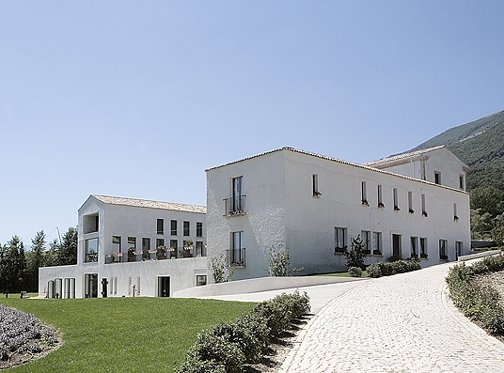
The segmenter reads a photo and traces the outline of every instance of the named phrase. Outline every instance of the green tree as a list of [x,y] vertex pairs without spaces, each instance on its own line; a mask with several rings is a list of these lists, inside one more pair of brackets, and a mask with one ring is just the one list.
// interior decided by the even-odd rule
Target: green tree
[[484,187],[478,187],[471,191],[470,195],[470,199],[471,209],[477,210],[478,208],[482,214],[489,213],[493,219],[504,212],[504,191],[491,186],[486,186]]
[[364,264],[365,252],[365,247],[364,243],[358,234],[356,238],[352,238],[351,247],[351,251],[346,250],[345,254],[347,258],[347,268],[356,267],[361,269],[365,268]]
[[77,252],[78,232],[76,228],[70,227],[64,235],[61,244],[57,245],[56,256],[56,265],[66,265],[77,264]]
[[24,289],[27,275],[27,265],[25,255],[24,247],[23,243],[18,236],[13,236],[12,238],[2,249],[1,257],[2,265],[1,287],[3,292],[17,292]]
[[483,213],[481,209],[471,209],[470,211],[471,237],[474,239],[490,239],[490,233],[493,228],[493,220],[491,215],[487,212]]
[[38,288],[38,274],[39,268],[45,266],[46,257],[46,236],[43,230],[36,233],[35,237],[32,240],[31,251],[26,254],[27,259],[28,275],[27,289],[30,291],[36,291]]

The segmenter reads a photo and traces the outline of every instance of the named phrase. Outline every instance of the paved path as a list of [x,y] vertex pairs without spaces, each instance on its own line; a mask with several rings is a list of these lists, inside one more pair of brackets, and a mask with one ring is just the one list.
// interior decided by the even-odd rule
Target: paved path
[[[444,281],[450,264],[445,264],[418,271],[356,283],[334,293],[335,298],[314,316],[297,338],[294,346],[279,372],[299,373],[338,372],[391,372],[397,373],[414,372],[447,372],[451,373],[504,372],[504,344],[487,334],[464,317],[449,301]],[[341,285],[325,285],[333,288]]]

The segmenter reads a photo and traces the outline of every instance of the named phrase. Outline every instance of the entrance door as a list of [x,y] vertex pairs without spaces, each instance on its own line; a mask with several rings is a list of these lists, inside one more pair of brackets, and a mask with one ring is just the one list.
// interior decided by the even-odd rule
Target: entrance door
[[169,297],[170,295],[170,277],[168,276],[161,276],[159,277],[158,278],[158,297]]
[[88,298],[97,298],[98,296],[98,275],[96,274],[85,274],[85,297]]
[[392,250],[393,248],[392,253],[393,257],[401,258],[401,235],[393,234],[392,237],[392,246],[393,244]]
[[107,278],[102,278],[101,285],[102,283],[102,293],[101,293],[103,298],[107,298],[107,288],[108,282]]

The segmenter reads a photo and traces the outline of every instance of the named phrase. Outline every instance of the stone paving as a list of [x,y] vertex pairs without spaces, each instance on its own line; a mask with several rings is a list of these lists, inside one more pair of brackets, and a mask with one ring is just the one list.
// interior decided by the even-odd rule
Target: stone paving
[[445,264],[409,273],[360,282],[339,292],[332,301],[318,312],[298,335],[290,352],[279,371],[283,373],[348,372],[392,372],[396,373],[417,372],[465,372],[504,372],[504,344],[489,335],[465,318],[450,302],[444,280],[451,264]]

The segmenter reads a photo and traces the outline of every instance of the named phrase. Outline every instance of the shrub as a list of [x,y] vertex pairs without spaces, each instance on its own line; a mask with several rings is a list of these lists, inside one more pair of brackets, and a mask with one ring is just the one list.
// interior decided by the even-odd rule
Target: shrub
[[498,271],[504,269],[504,257],[487,257],[467,267],[464,263],[451,268],[446,279],[449,289],[451,298],[455,305],[467,316],[480,322],[486,330],[492,334],[504,335],[504,309],[500,302],[500,294],[494,289],[490,287],[477,284],[474,280],[475,275],[480,274]]
[[0,360],[7,361],[14,352],[23,353],[38,353],[42,351],[44,346],[53,346],[58,343],[58,339],[53,330],[43,325],[34,315],[25,313],[0,305]]
[[289,250],[281,245],[274,247],[270,248],[269,253],[269,263],[270,261],[269,268],[270,276],[277,277],[283,277],[288,276],[289,272],[290,263],[290,259]]
[[364,259],[366,254],[365,250],[365,246],[359,234],[356,238],[352,238],[351,247],[351,251],[345,250],[345,254],[347,258],[347,264],[346,264],[348,268],[353,267],[358,267],[362,269],[364,268]]
[[[209,372],[220,371],[228,373],[241,373],[245,358],[244,354],[238,346],[238,345],[231,342],[223,336],[216,336],[211,329],[198,335],[196,344],[189,350],[186,360],[179,370],[180,373],[197,372]],[[196,371],[194,366],[198,367]],[[215,370],[206,370],[211,368]]]
[[270,300],[257,304],[250,312],[238,319],[235,323],[229,324],[223,323],[198,335],[197,341],[193,347],[189,350],[185,361],[178,371],[180,373],[205,373],[209,372],[228,373],[243,372],[245,363],[253,363],[259,361],[261,355],[267,351],[269,343],[273,338],[277,338],[281,333],[285,331],[293,320],[310,311],[309,298],[305,291],[302,295],[297,290],[292,294],[283,293]]
[[362,277],[362,272],[363,272],[361,268],[357,267],[349,267],[348,270],[348,274],[352,277]]
[[383,276],[381,268],[380,263],[374,263],[376,264],[371,264],[367,269],[368,277],[376,278],[381,277]]
[[383,276],[388,276],[393,275],[399,273],[403,273],[421,269],[420,263],[416,258],[411,260],[399,260],[391,262],[383,262],[372,264],[367,268],[368,277],[373,277],[375,278]]

